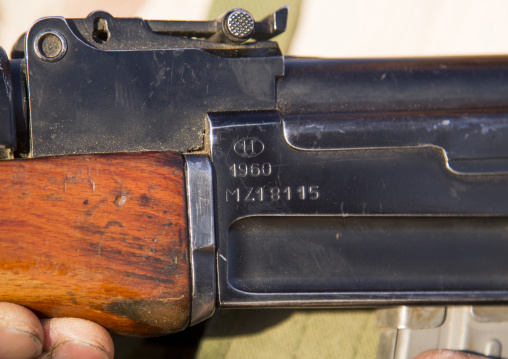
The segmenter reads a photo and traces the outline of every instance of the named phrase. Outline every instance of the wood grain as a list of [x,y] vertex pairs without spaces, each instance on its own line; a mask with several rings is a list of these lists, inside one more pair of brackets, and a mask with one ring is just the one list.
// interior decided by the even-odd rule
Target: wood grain
[[78,317],[91,320],[120,333],[147,336],[179,331],[187,326],[190,313],[190,280],[183,165],[183,160],[178,153],[155,153],[73,156],[0,162],[0,200],[2,204],[2,213],[0,217],[0,301],[8,301],[24,305],[50,317]]

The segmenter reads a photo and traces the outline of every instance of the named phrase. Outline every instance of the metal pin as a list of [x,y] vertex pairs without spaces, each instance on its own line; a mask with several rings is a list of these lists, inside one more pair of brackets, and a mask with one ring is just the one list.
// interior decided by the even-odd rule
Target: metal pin
[[215,34],[208,38],[208,40],[220,43],[240,44],[246,41],[254,34],[255,26],[254,18],[247,10],[236,8],[228,11],[220,16],[216,21],[217,26]]
[[225,20],[225,27],[227,32],[232,36],[238,39],[243,41],[247,38],[253,33],[255,25],[253,16],[245,10],[241,9],[233,9],[227,16]]
[[64,37],[58,32],[54,30],[42,32],[36,36],[34,43],[34,49],[37,55],[43,60],[49,62],[54,62],[60,60],[65,54],[67,50],[67,43]]

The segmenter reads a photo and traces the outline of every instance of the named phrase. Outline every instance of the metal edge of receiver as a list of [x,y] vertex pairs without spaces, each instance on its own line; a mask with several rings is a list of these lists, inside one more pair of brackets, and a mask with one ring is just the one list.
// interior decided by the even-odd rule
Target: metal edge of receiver
[[191,292],[191,311],[190,326],[194,325],[212,316],[215,310],[216,300],[216,290],[215,236],[213,190],[213,172],[210,159],[206,155],[190,154],[185,154],[186,170],[186,186],[189,230],[191,278],[192,287]]

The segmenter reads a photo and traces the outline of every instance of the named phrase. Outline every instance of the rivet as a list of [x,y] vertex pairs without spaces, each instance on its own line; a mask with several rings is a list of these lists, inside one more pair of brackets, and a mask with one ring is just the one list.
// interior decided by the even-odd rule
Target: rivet
[[67,50],[67,43],[64,37],[58,32],[54,30],[40,32],[36,37],[34,41],[34,48],[37,55],[43,60],[49,62],[54,62],[60,60],[65,54]]

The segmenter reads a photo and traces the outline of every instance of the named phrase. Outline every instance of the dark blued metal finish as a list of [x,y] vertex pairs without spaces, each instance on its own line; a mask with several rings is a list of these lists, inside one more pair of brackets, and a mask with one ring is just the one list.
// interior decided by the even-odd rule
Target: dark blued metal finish
[[213,36],[217,31],[217,21],[202,21],[198,22],[180,21],[149,20],[145,21],[152,31],[156,33],[165,34],[176,36],[207,38]]
[[284,132],[287,142],[293,147],[303,150],[317,150],[358,149],[402,147],[433,146],[444,149],[451,169],[457,172],[467,173],[508,172],[508,115],[504,113],[485,113],[472,111],[466,114],[450,113],[428,114],[419,113],[387,114],[323,115],[293,115],[284,117]]
[[190,255],[192,286],[191,316],[190,325],[196,324],[208,318],[214,313],[216,301],[216,281],[215,230],[213,184],[213,175],[211,162],[208,156],[188,154],[184,156],[186,161],[186,179],[187,199],[190,245]]
[[[240,44],[223,44],[186,37],[172,27],[181,28],[192,37],[191,27],[207,36],[212,32],[213,26],[207,23],[186,23],[183,27],[170,21],[165,33],[162,23],[144,21],[140,19],[116,19],[104,12],[95,12],[85,19],[48,18],[37,22],[28,34],[27,43],[33,44],[34,36],[49,29],[59,32],[68,42],[69,52],[57,62],[49,63],[37,57],[32,46],[27,46],[28,90],[31,95],[30,111],[32,156],[153,150],[176,150],[184,152],[203,150],[206,113],[278,110],[284,115],[324,114],[364,114],[395,113],[398,118],[409,112],[451,111],[464,112],[508,108],[508,60],[504,57],[385,60],[344,60],[286,59],[285,63],[276,44],[269,42],[256,42]],[[282,30],[287,19],[287,8],[282,8],[258,24],[268,24],[266,28]],[[253,38],[263,33],[263,29],[253,34]]]
[[[61,18],[46,18],[34,24],[27,35],[27,44],[33,44],[39,33],[50,30],[59,32],[67,41],[67,54],[57,62],[47,62],[38,57],[33,46],[27,46],[27,59],[29,106],[32,135],[32,157],[55,155],[89,153],[128,152],[152,150],[173,150],[185,152],[204,148],[205,113],[216,111],[235,111],[276,109],[275,78],[283,74],[283,59],[275,43],[264,42],[232,46],[153,33],[141,19],[115,19],[106,13],[97,12],[82,20],[65,20]],[[107,22],[108,40],[99,42],[94,39],[94,24],[97,16]],[[138,31],[133,39],[133,31]]]
[[283,115],[295,114],[366,113],[418,112],[437,111],[454,111],[496,109],[508,109],[508,56],[479,57],[360,60],[285,58],[285,76],[279,80],[277,89],[278,99],[278,108]]
[[288,6],[283,6],[272,14],[269,15],[259,22],[255,22],[250,13],[243,9],[232,9],[223,14],[216,21],[197,21],[193,22],[185,21],[169,21],[147,20],[145,21],[152,31],[158,33],[177,36],[190,37],[205,38],[211,41],[218,42],[240,43],[246,41],[250,38],[263,41],[269,40],[285,31],[287,26],[288,16]]
[[479,291],[508,290],[508,262],[505,255],[508,244],[507,217],[486,217],[368,216],[328,217],[297,216],[256,216],[241,219],[233,223],[228,232],[228,276],[231,286],[243,291],[258,293],[307,293],[318,292],[443,291]]
[[[422,125],[413,127],[414,133],[386,148],[381,140],[371,147],[349,148],[346,140],[343,150],[298,150],[286,142],[282,121],[276,112],[261,112],[248,114],[215,115],[210,117],[211,128],[212,158],[216,171],[217,183],[219,304],[225,307],[252,305],[268,306],[367,305],[455,301],[459,302],[508,300],[508,266],[502,254],[508,250],[508,243],[504,229],[508,214],[508,173],[456,173],[449,168],[445,149],[439,147],[441,138],[429,136],[424,146],[410,140],[426,136],[427,129],[436,125],[436,116],[421,114]],[[449,125],[461,133],[461,121],[450,121]],[[476,128],[465,122],[473,137]],[[497,140],[502,142],[507,134],[501,131]],[[474,123],[474,115],[470,115],[468,123]],[[484,158],[489,159],[489,152],[485,148]],[[292,133],[292,139],[298,140],[297,133]],[[365,128],[367,138],[371,129]]]
[[0,159],[8,158],[12,149],[14,148],[15,144],[14,124],[13,97],[13,93],[11,76],[9,62],[8,58],[4,50],[0,46]]
[[286,30],[287,26],[289,11],[289,6],[283,6],[276,11],[272,14],[267,16],[262,21],[255,23],[255,31],[253,35],[254,39],[263,41],[268,40],[282,33]]
[[30,140],[31,136],[28,120],[28,110],[25,75],[26,73],[24,60],[20,59],[14,59],[9,62],[11,73],[13,92],[13,105],[15,124],[15,135],[16,139],[15,148],[14,147],[16,157],[25,157],[28,155],[30,147]]

